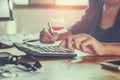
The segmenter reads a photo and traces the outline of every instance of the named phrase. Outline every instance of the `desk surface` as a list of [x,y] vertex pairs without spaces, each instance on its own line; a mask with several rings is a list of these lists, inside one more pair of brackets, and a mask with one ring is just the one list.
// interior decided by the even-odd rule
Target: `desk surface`
[[[38,76],[34,79],[28,79],[31,80],[120,80],[120,72],[117,72],[104,69],[101,67],[100,62],[108,60],[111,60],[120,59],[120,57],[114,56],[105,56],[97,57],[89,55],[85,55],[87,56],[80,56],[74,59],[44,59],[40,60],[40,61],[42,65],[42,69],[41,67],[39,75],[42,75],[40,74],[44,75],[45,79],[41,79],[41,77],[39,76],[38,78]],[[0,50],[1,51],[6,51],[10,52],[14,51],[16,53],[22,53],[18,51],[14,48],[10,49]],[[5,80],[12,80],[10,79],[2,79]],[[18,79],[13,79],[16,80],[20,80]],[[33,77],[35,76],[34,74]],[[29,74],[28,72],[27,74]]]
[[45,60],[41,61],[43,66],[41,70],[42,73],[45,74],[48,79],[49,80],[120,80],[120,72],[116,72],[104,69],[103,69],[99,63],[103,61],[108,60],[120,59],[120,57],[98,57],[88,56],[84,56],[82,57],[78,57],[77,59],[73,59],[57,60]]

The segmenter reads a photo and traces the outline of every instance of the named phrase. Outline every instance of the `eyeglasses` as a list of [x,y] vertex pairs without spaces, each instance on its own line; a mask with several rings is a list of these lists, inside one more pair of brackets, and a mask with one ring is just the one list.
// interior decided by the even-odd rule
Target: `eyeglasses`
[[0,52],[0,65],[11,64],[17,65],[16,66],[16,67],[22,70],[27,71],[35,71],[41,68],[42,66],[40,62],[34,57],[29,55],[24,56],[25,57],[26,57],[34,61],[34,63],[28,63],[28,62],[23,60],[22,62],[21,59],[23,56],[20,56],[11,55],[11,54],[6,52],[2,52],[1,54]]

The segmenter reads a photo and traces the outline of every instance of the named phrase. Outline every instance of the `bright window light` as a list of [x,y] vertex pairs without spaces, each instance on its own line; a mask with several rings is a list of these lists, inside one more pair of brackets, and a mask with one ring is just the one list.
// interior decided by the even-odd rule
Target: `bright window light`
[[78,6],[87,6],[88,4],[88,0],[55,0],[55,4],[58,5],[65,5]]
[[21,5],[28,5],[29,4],[29,0],[13,0],[14,4]]

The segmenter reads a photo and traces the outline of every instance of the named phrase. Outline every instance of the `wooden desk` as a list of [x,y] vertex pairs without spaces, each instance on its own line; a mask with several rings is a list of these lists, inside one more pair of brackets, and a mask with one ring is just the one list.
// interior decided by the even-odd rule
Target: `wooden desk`
[[[74,59],[40,59],[41,65],[42,63],[42,68],[40,70],[40,74],[44,75],[45,79],[46,80],[120,80],[120,72],[117,72],[109,70],[103,69],[100,64],[100,62],[108,60],[120,59],[120,57],[114,56],[102,56],[100,57],[94,56],[88,55],[90,56],[80,56]],[[0,50],[1,51],[9,51],[7,52],[14,51],[16,53],[20,53],[19,51],[14,48],[10,49]],[[41,77],[36,77],[36,79],[34,80],[44,80],[40,78]],[[15,79],[13,80],[17,80],[19,79]],[[34,79],[30,79],[28,80],[32,80]],[[34,74],[33,77],[35,76]]]
[[99,57],[89,56],[86,56],[82,57],[78,57],[77,59],[73,59],[57,60],[43,60],[41,61],[42,65],[41,71],[48,79],[49,80],[120,80],[120,72],[117,72],[104,69],[101,67],[100,62],[107,60],[109,60],[120,59],[120,57],[116,57],[110,56],[112,57],[108,56],[110,57]]

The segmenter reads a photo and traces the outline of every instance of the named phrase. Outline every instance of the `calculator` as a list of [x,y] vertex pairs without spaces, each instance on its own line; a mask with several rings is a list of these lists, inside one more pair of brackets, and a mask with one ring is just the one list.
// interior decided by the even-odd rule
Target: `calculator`
[[73,58],[77,56],[77,54],[75,53],[70,53],[72,52],[68,49],[62,47],[62,48],[58,50],[57,49],[56,50],[57,46],[45,46],[35,45],[29,44],[25,45],[20,43],[14,43],[14,46],[18,49],[24,52],[28,55],[30,55],[40,58]]

